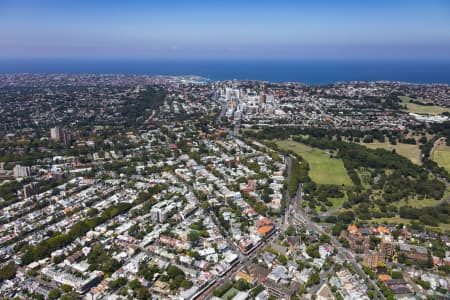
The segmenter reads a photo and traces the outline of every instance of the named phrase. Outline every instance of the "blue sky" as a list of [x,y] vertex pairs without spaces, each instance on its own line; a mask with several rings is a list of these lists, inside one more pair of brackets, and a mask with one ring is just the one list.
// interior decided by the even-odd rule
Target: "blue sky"
[[216,1],[174,0],[156,1],[152,0],[142,1],[82,0],[74,1],[59,0],[50,1],[0,0],[0,58],[130,58],[134,59],[153,58],[163,58],[176,59],[180,58],[209,59],[225,58],[298,59],[391,59],[450,59],[450,1],[380,0],[340,1],[268,1],[264,0],[252,1]]

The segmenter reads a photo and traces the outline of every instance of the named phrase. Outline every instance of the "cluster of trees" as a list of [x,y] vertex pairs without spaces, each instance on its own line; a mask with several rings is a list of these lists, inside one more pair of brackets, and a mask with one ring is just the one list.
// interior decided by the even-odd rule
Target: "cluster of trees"
[[127,280],[125,277],[120,277],[115,280],[110,281],[108,284],[108,288],[115,290],[122,287],[126,285],[128,281]]
[[132,128],[139,124],[143,123],[151,114],[151,110],[160,106],[163,104],[166,98],[166,94],[162,88],[154,87],[147,87],[147,91],[143,93],[141,97],[137,99],[127,99],[126,105],[123,105],[120,110],[120,115],[123,119],[123,125],[128,128]]
[[419,220],[426,225],[435,226],[439,226],[439,223],[450,223],[450,203],[444,203],[436,207],[431,207],[417,208],[406,206],[400,207],[399,212],[400,217],[408,219]]
[[[317,189],[315,195],[319,201],[324,202],[329,202],[328,198],[339,198],[344,197],[344,194],[340,188],[336,185],[320,185]],[[331,203],[327,203],[328,206],[331,206]]]
[[61,291],[60,293],[59,289],[51,289],[48,295],[49,300],[50,299],[58,299],[61,295]]
[[293,153],[289,153],[291,154],[291,175],[289,179],[288,186],[288,190],[290,197],[294,197],[298,189],[300,183],[308,183],[312,182],[308,174],[309,166],[307,162],[297,155]]
[[[132,298],[134,299],[143,300],[151,299],[151,295],[149,289],[141,284],[139,280],[135,279],[131,281],[130,281],[128,285],[128,286],[133,292]],[[128,288],[124,285],[119,292],[120,295],[124,296],[128,296]]]
[[187,236],[188,240],[195,243],[199,241],[200,237],[207,238],[205,237],[209,237],[209,235],[203,223],[203,220],[199,220],[198,222],[195,222],[190,225],[190,227],[191,231],[189,232]]
[[230,225],[229,221],[225,220],[223,217],[222,213],[220,213],[220,207],[216,206],[212,208],[212,210],[214,214],[217,218],[218,219],[220,224],[223,229],[228,230],[229,230],[230,226]]
[[431,289],[431,285],[429,281],[425,281],[420,279],[416,279],[415,282],[419,285],[426,290],[427,290]]
[[158,184],[148,188],[147,191],[141,192],[139,193],[137,198],[136,200],[136,204],[139,204],[149,200],[155,195],[161,192],[167,188],[167,185],[163,184]]
[[398,141],[401,143],[405,144],[409,144],[416,145],[417,144],[416,139],[412,138],[403,138]]
[[57,233],[33,247],[27,249],[22,257],[22,264],[28,264],[36,260],[49,256],[52,252],[69,244],[77,238],[82,236],[90,230],[110,219],[114,218],[116,216],[129,210],[132,206],[132,204],[126,203],[119,203],[121,204],[114,205],[104,210],[100,216],[86,219],[78,222],[72,226],[68,233]]
[[232,283],[228,283],[218,288],[213,291],[213,296],[217,297],[221,297],[229,290],[233,287],[233,285]]
[[257,200],[253,197],[247,192],[243,192],[243,197],[246,202],[259,214],[262,215],[266,215],[267,213],[267,206],[262,202]]
[[242,278],[238,280],[234,283],[233,287],[240,291],[245,291],[250,289],[254,285],[252,285]]
[[21,186],[25,183],[24,182],[20,183],[16,181],[11,181],[11,182],[0,185],[0,193],[1,197],[0,202],[0,208],[6,207],[7,206],[19,200],[17,197],[17,191],[23,187]]
[[409,99],[409,103],[411,103],[423,106],[432,106],[435,105],[431,102],[425,102],[417,100],[414,100],[411,96],[411,99]]
[[182,270],[177,267],[173,265],[171,265],[166,269],[166,273],[165,274],[161,276],[161,280],[165,282],[168,282],[171,290],[176,290],[180,288],[181,287],[185,289],[186,289],[190,288],[193,284],[191,281],[187,280],[185,274]]
[[99,242],[93,246],[92,250],[87,257],[87,260],[90,265],[89,268],[91,270],[99,270],[105,273],[111,274],[122,265],[118,261],[112,258],[112,251],[106,251],[103,246]]
[[306,284],[309,287],[313,286],[319,283],[320,283],[320,276],[318,272],[314,272],[309,278]]
[[435,174],[450,181],[450,175],[445,168],[439,166],[436,162],[431,159],[431,153],[435,143],[439,138],[446,137],[446,143],[450,145],[450,129],[441,133],[437,134],[431,139],[421,146],[422,162],[423,166]]
[[260,285],[259,285],[253,289],[252,290],[250,293],[251,298],[252,297],[255,297],[260,293],[265,290],[264,286]]
[[17,269],[15,264],[13,263],[15,262],[10,262],[7,264],[3,265],[0,269],[0,283],[6,280],[14,278]]
[[[347,208],[357,205],[355,212],[361,220],[381,216],[394,216],[399,210],[389,203],[413,197],[441,199],[445,191],[445,184],[429,174],[429,170],[442,177],[448,177],[448,173],[429,158],[430,152],[437,138],[429,140],[425,137],[421,138],[423,157],[423,166],[416,165],[406,158],[391,151],[380,149],[369,149],[361,145],[342,141],[341,135],[360,138],[370,135],[370,139],[374,138],[379,139],[383,136],[387,136],[391,139],[398,139],[403,142],[411,143],[413,142],[395,133],[375,130],[368,133],[357,131],[343,131],[314,128],[306,129],[292,128],[266,128],[257,132],[253,130],[247,134],[260,139],[275,139],[286,138],[294,136],[294,140],[317,148],[337,150],[338,157],[342,159],[345,167],[356,188],[347,192],[349,201],[343,204]],[[307,177],[307,163],[305,166],[303,179],[297,179],[303,174],[298,162],[292,164],[293,175],[288,186],[291,195],[295,194],[299,180],[305,183],[302,189],[312,197],[305,197],[313,208],[318,204],[314,201],[319,200],[321,204],[329,205],[328,197],[343,197],[342,190],[335,186],[318,186]],[[442,214],[438,216],[435,208],[429,208],[430,213],[434,209],[434,214],[428,213],[428,210],[417,210],[410,208],[402,208],[400,215],[409,215],[427,225],[435,225],[449,220]],[[432,126],[430,131],[440,137],[450,136],[450,122]],[[361,178],[365,179],[365,174],[370,188],[362,187]],[[373,190],[382,190],[382,195],[372,196]],[[337,216],[338,222],[344,224],[347,220],[342,220],[342,216]],[[352,219],[355,217],[345,215],[343,219]],[[380,209],[373,209],[373,204],[377,204]],[[364,176],[359,174],[361,170],[365,170]],[[294,153],[284,152],[292,157]]]
[[383,107],[386,108],[398,110],[403,108],[403,106],[401,104],[401,100],[399,97],[404,95],[403,93],[399,92],[394,92],[386,96],[383,103]]
[[319,247],[319,243],[315,243],[310,245],[306,248],[306,253],[311,257],[316,258],[320,258]]
[[332,234],[336,236],[339,235],[342,230],[346,229],[349,224],[353,223],[355,219],[355,215],[353,211],[349,210],[342,212],[335,216],[331,216],[327,217],[325,221],[328,223],[332,223],[334,224],[332,228]]
[[[277,140],[287,139],[293,136],[303,135],[315,138],[327,138],[331,140],[335,138],[336,141],[342,141],[344,137],[349,141],[359,142],[368,135],[377,140],[383,143],[387,137],[391,144],[397,144],[397,139],[401,139],[407,132],[404,133],[386,130],[381,130],[375,129],[368,131],[362,131],[354,129],[348,129],[344,130],[336,129],[312,128],[295,128],[291,127],[287,128],[269,127],[258,131],[246,131],[245,133],[247,136],[261,140]],[[268,146],[272,147],[274,143],[269,143]]]
[[266,203],[270,202],[270,195],[274,192],[272,188],[270,188],[268,183],[264,185],[261,190],[261,199]]
[[381,292],[386,299],[389,300],[394,300],[395,298],[394,294],[390,288],[388,288],[384,282],[380,280],[378,280],[377,283],[378,287],[379,287]]
[[151,282],[155,279],[155,275],[161,273],[161,270],[155,265],[150,265],[144,262],[142,262],[139,266],[138,274],[141,276],[143,276],[147,281]]
[[389,198],[390,201],[396,201],[408,196],[412,196],[416,194],[425,197],[430,197],[436,199],[441,199],[445,190],[445,184],[435,179],[430,178],[427,170],[416,165],[406,158],[395,153],[382,149],[369,149],[363,146],[356,144],[336,141],[325,138],[310,138],[306,139],[298,138],[299,141],[321,149],[337,149],[339,157],[343,159],[344,165],[355,185],[362,185],[358,175],[354,175],[359,168],[364,168],[373,169],[377,175],[381,176],[385,174],[385,170],[395,170],[395,172],[384,181],[385,184],[381,187],[384,191],[384,196]]

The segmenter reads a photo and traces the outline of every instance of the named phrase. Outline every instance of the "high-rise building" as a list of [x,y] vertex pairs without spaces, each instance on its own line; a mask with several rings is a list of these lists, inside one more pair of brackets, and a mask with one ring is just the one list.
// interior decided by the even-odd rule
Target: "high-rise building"
[[14,177],[26,177],[31,176],[31,167],[27,166],[15,165],[13,169],[13,173]]
[[56,141],[60,141],[61,137],[61,128],[59,127],[55,127],[50,129],[50,137],[51,139]]
[[65,146],[69,145],[70,141],[70,134],[66,129],[59,127],[55,127],[50,129],[50,138],[55,141],[60,142],[62,142]]
[[24,198],[28,198],[36,193],[38,189],[38,183],[34,182],[32,183],[30,183],[23,186],[23,192]]

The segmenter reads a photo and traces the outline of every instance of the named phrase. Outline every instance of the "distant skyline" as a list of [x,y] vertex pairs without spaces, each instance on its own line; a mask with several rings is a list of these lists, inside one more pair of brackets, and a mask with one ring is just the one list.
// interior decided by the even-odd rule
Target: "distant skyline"
[[16,1],[2,0],[0,4],[0,59],[62,58],[119,59],[419,59],[450,60],[450,1],[401,1],[307,1],[231,1],[109,1],[105,0],[85,1]]

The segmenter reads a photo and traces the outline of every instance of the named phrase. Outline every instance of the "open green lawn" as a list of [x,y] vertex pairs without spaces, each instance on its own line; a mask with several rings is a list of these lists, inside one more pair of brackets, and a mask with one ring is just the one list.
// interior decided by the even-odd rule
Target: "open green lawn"
[[370,188],[369,179],[370,181],[371,175],[370,171],[364,168],[360,168],[356,170],[356,171],[361,181],[361,184],[364,189],[366,189]]
[[331,184],[352,186],[353,184],[347,173],[347,172],[341,159],[331,158],[324,151],[310,147],[304,144],[292,141],[284,140],[276,141],[276,143],[279,147],[286,150],[291,150],[303,157],[310,165],[310,170],[309,175],[313,181],[319,184]]
[[431,155],[433,160],[440,166],[445,168],[449,173],[450,171],[450,147],[446,146],[445,142],[441,140],[442,141],[438,141]]
[[[447,108],[434,105],[432,106],[425,106],[412,103],[409,102],[411,98],[407,96],[401,96],[402,103],[407,106],[407,111],[413,113],[424,114],[435,115],[440,114],[444,112],[450,112],[450,108]],[[426,104],[428,101],[421,99],[415,99]]]
[[239,291],[235,288],[233,287],[229,289],[221,298],[221,299],[226,300],[232,299]]
[[[434,205],[438,205],[442,201],[430,198],[422,199],[415,198],[411,198],[407,200],[408,201],[404,200],[398,201],[394,203],[397,207],[407,206],[411,206],[416,208],[420,208]],[[444,194],[444,198],[446,197]]]
[[420,164],[420,150],[418,145],[417,145],[398,143],[396,145],[392,145],[387,141],[383,142],[385,143],[377,142],[369,143],[365,143],[361,142],[360,144],[367,147],[371,149],[375,149],[380,148],[385,149],[390,151],[395,148],[396,153],[400,155],[404,156],[416,164]]
[[348,199],[346,195],[344,197],[338,198],[329,198],[332,204],[332,209],[337,209],[342,207],[343,203],[347,201]]

